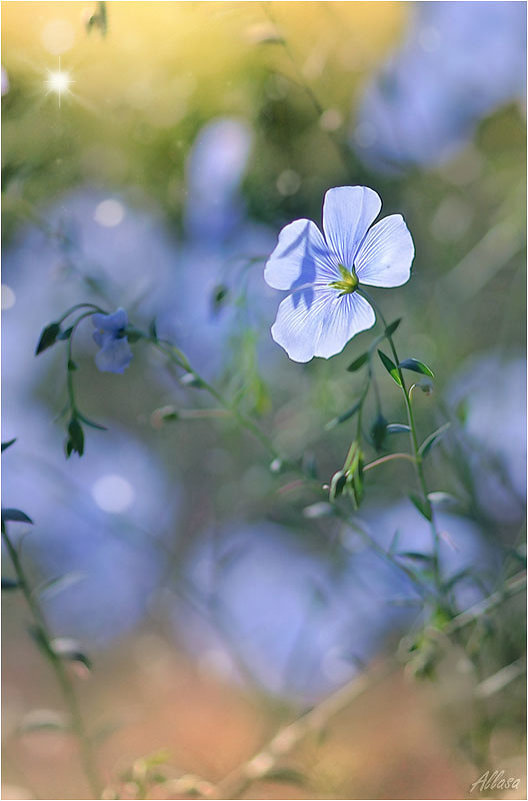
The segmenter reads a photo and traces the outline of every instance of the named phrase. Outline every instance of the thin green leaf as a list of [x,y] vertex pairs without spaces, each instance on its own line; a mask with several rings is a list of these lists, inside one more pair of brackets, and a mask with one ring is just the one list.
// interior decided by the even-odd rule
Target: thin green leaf
[[380,412],[376,418],[370,429],[370,436],[374,447],[377,452],[380,452],[383,448],[384,443],[387,430],[387,421]]
[[35,355],[38,355],[48,348],[54,345],[61,330],[60,323],[54,322],[44,328],[42,332],[36,348]]
[[398,318],[387,326],[385,330],[385,336],[389,337],[390,336],[396,331],[400,324],[402,320],[402,318]]
[[41,709],[35,709],[26,714],[17,729],[18,734],[23,734],[36,731],[67,731],[69,727],[67,722],[62,714],[53,710]]
[[105,431],[109,429],[106,427],[88,418],[84,414],[77,412],[77,417],[88,426],[92,428]]
[[427,496],[431,504],[446,506],[458,505],[460,502],[456,497],[449,493],[441,491],[434,492],[430,492]]
[[21,586],[17,580],[5,577],[2,577],[1,582],[1,589],[8,591],[14,590],[19,588]]
[[262,778],[267,781],[271,781],[279,783],[290,783],[303,786],[302,785],[306,784],[306,777],[301,773],[299,771],[292,768],[285,767],[272,769],[264,774]]
[[342,493],[346,484],[347,476],[343,470],[339,470],[333,475],[330,486],[329,497],[331,501],[339,497]]
[[50,598],[55,596],[65,589],[77,583],[85,577],[81,572],[71,572],[66,574],[49,579],[39,585],[34,589],[32,594],[42,597]]
[[399,366],[400,368],[409,370],[434,378],[434,374],[432,370],[424,363],[414,358],[410,358],[400,362]]
[[4,523],[9,521],[16,522],[20,522],[24,523],[33,524],[32,519],[26,514],[19,509],[11,508],[3,508],[1,511],[1,518]]
[[400,552],[396,554],[397,556],[414,560],[419,561],[430,563],[434,559],[430,555],[419,552],[411,551],[406,551],[404,552]]
[[75,326],[70,326],[59,334],[57,338],[58,340],[62,341],[66,341],[70,338],[72,333],[73,333],[74,327]]
[[149,329],[148,330],[150,335],[152,339],[157,340],[158,339],[156,322],[155,318],[154,318],[149,325]]
[[430,451],[440,440],[450,427],[452,423],[447,422],[426,438],[422,444],[419,449],[419,453],[422,458],[425,458]]
[[422,499],[415,495],[416,494],[410,493],[409,497],[411,501],[423,517],[429,521],[433,520],[430,508]]
[[339,416],[334,418],[328,422],[325,426],[325,430],[330,430],[348,420],[354,416],[358,412],[361,407],[362,403],[362,399],[360,399],[349,409],[345,412]]
[[70,661],[79,662],[83,664],[90,670],[92,666],[91,660],[82,650],[80,645],[76,640],[69,638],[57,638],[51,641],[51,646],[55,654]]
[[365,352],[353,361],[346,369],[350,372],[354,372],[358,370],[365,364],[366,364],[369,358],[369,353]]
[[16,438],[11,439],[11,440],[4,442],[1,443],[1,451],[2,453],[6,450],[12,445],[16,442]]
[[401,387],[402,383],[396,366],[389,357],[385,355],[382,351],[378,349],[378,354],[383,365],[387,371],[391,376],[397,385]]
[[411,430],[409,426],[405,424],[394,423],[392,424],[388,424],[386,429],[386,433],[388,434],[409,433]]

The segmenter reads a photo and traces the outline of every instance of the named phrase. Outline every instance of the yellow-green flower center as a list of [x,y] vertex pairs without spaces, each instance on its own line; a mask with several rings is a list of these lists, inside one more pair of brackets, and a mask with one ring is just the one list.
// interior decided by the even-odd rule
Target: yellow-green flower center
[[358,279],[354,268],[350,271],[340,263],[338,267],[342,277],[342,280],[331,282],[330,281],[329,286],[338,290],[341,295],[352,293],[357,289],[358,283]]

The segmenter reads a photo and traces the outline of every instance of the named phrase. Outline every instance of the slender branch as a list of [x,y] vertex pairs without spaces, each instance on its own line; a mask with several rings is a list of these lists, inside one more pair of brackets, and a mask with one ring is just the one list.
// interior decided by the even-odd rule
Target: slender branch
[[404,459],[411,461],[414,465],[415,461],[415,457],[410,454],[401,452],[403,453],[392,453],[385,456],[379,458],[369,463],[362,468],[364,472],[372,469],[380,465],[393,460]]
[[[398,669],[399,663],[392,659],[389,662],[355,678],[289,724],[280,729],[257,754],[231,772],[215,786],[219,798],[233,799],[241,796],[254,781],[265,780],[277,766],[279,760],[288,754],[311,732],[319,732],[327,726],[333,717],[344,710],[360,696],[378,684]],[[526,588],[526,572],[522,571],[509,579],[503,588],[454,618],[450,622],[442,631],[447,634],[451,635],[478,619],[508,599]]]
[[75,690],[62,659],[55,651],[53,647],[53,636],[49,630],[42,610],[31,588],[17,551],[8,533],[4,522],[2,520],[1,534],[14,568],[21,591],[33,617],[44,652],[54,672],[70,715],[72,730],[78,740],[82,765],[92,793],[94,798],[101,798],[102,786],[95,762],[91,741],[86,729]]
[[248,761],[234,770],[218,783],[215,788],[219,798],[232,799],[239,798],[253,782],[263,779],[274,770],[279,760],[292,751],[295,746],[311,732],[320,732],[334,716],[348,707],[353,701],[390,674],[395,667],[392,663],[357,677],[327,697],[321,702],[278,731],[264,747]]

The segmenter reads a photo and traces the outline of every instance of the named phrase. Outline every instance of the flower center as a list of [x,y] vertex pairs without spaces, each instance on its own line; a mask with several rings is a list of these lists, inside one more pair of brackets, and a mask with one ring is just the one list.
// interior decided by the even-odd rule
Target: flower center
[[342,280],[331,282],[330,281],[329,286],[340,291],[340,296],[343,295],[353,293],[357,288],[359,282],[354,268],[350,271],[340,263],[338,267],[342,277]]

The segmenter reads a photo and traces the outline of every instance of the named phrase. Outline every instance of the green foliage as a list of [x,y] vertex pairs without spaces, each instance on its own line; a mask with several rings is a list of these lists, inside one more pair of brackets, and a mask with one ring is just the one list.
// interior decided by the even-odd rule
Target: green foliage
[[383,365],[392,378],[399,387],[402,387],[402,384],[398,369],[392,360],[388,356],[378,349],[378,354]]
[[44,328],[42,332],[36,348],[35,355],[38,355],[55,344],[61,331],[60,323],[54,322]]
[[434,374],[428,366],[422,362],[414,358],[408,358],[399,363],[399,368],[410,370],[434,378]]

